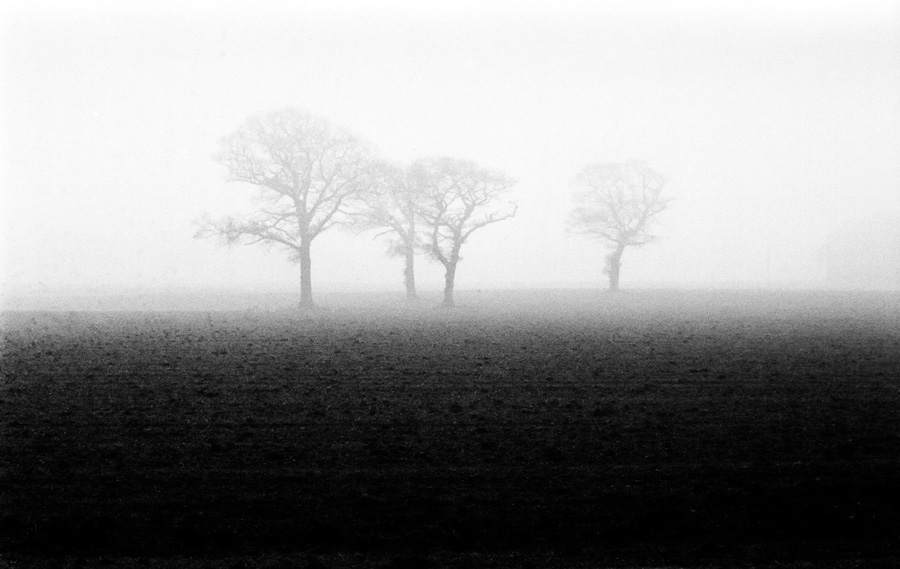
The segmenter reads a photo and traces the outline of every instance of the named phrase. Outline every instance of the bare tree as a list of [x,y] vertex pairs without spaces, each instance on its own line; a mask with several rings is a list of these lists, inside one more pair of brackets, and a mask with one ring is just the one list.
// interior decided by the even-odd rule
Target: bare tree
[[514,216],[516,212],[516,203],[499,201],[512,187],[515,181],[502,174],[490,171],[468,161],[444,157],[429,159],[420,159],[411,165],[409,175],[411,180],[423,190],[425,197],[420,213],[425,224],[424,247],[429,254],[445,267],[445,283],[443,305],[449,307],[454,305],[454,282],[461,248],[474,231]]
[[374,229],[379,230],[375,237],[389,236],[389,255],[404,257],[405,261],[403,273],[407,299],[414,301],[417,297],[414,266],[416,248],[419,242],[417,234],[418,224],[424,196],[421,186],[417,185],[409,176],[409,170],[397,165],[381,162],[372,162],[371,173],[373,185],[363,198],[364,206],[356,222],[358,228],[364,230]]
[[299,261],[301,270],[301,306],[312,307],[311,248],[312,240],[324,231],[341,222],[351,203],[366,191],[371,184],[368,168],[369,152],[365,144],[347,131],[333,126],[327,121],[293,109],[287,109],[249,118],[239,129],[222,140],[216,160],[226,167],[228,181],[249,184],[258,188],[259,210],[255,216],[244,219],[229,217],[218,220],[204,219],[195,237],[217,236],[228,244],[244,243],[249,244],[262,243],[288,249],[294,261]]
[[611,249],[606,257],[605,273],[609,276],[609,291],[618,291],[622,256],[627,246],[643,246],[656,238],[648,232],[657,215],[665,209],[669,201],[661,195],[666,183],[665,177],[640,161],[632,160],[624,163],[601,163],[588,165],[576,178],[575,206],[570,217],[570,226],[578,232],[605,242]]

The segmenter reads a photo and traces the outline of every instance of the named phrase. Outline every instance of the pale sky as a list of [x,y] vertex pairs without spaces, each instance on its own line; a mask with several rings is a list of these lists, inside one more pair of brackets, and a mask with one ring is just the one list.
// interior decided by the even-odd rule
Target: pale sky
[[[37,2],[15,1],[0,9],[2,133],[0,282],[6,287],[237,287],[263,290],[299,288],[299,270],[281,251],[250,247],[228,248],[192,238],[200,215],[252,212],[253,188],[225,183],[225,170],[211,159],[219,141],[252,115],[291,106],[321,116],[358,134],[387,158],[405,162],[424,156],[447,155],[472,160],[516,178],[517,217],[476,233],[463,249],[456,287],[604,285],[602,246],[566,230],[574,176],[588,163],[641,159],[666,175],[675,200],[657,227],[658,243],[625,252],[621,286],[820,283],[823,275],[817,253],[828,233],[846,221],[875,216],[900,217],[900,2],[382,2],[215,2],[201,3]],[[401,260],[385,257],[385,244],[334,228],[313,243],[313,282],[315,291],[360,287],[402,290]],[[420,256],[417,276],[424,289],[440,287],[441,267]]]

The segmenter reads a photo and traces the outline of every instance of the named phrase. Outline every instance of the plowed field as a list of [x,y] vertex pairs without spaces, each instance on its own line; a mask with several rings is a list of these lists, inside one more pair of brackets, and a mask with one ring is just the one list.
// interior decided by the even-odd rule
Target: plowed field
[[0,566],[72,566],[275,567],[760,566],[895,566],[900,556],[900,294],[647,292],[610,295],[546,293],[470,294],[455,311],[422,305],[327,306],[311,312],[5,312],[0,366]]

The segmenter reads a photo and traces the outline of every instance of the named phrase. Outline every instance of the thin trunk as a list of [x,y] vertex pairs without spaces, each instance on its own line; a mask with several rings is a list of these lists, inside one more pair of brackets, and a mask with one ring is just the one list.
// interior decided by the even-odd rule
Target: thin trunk
[[405,263],[404,276],[407,300],[416,300],[417,296],[416,290],[414,268],[414,249],[410,246],[406,246],[405,257],[406,261]]
[[445,266],[445,283],[443,305],[445,307],[452,307],[455,305],[453,296],[455,275],[458,258],[454,255],[449,262]]
[[301,239],[300,254],[301,280],[301,300],[300,304],[302,308],[310,308],[313,306],[311,272],[311,256],[310,252],[311,246],[311,238],[305,237]]
[[404,214],[408,223],[407,234],[403,236],[405,248],[405,259],[406,261],[404,273],[407,300],[412,301],[417,299],[417,295],[415,282],[414,261],[416,238],[416,211],[414,202],[408,199],[406,205],[407,208]]
[[609,278],[609,292],[617,292],[619,289],[619,281],[620,277],[621,261],[625,248],[624,244],[617,244],[613,252],[611,252],[607,258],[607,268],[606,268]]

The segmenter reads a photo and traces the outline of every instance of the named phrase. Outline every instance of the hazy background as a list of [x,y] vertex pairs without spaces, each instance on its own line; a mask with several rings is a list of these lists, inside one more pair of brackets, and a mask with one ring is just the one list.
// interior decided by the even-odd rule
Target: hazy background
[[[825,2],[583,2],[382,2],[367,4],[345,2],[148,3],[142,8],[111,2],[10,2],[0,8],[2,48],[2,251],[0,275],[5,293],[64,287],[136,289],[229,288],[291,291],[299,286],[299,270],[280,251],[254,247],[227,248],[192,238],[199,215],[250,212],[252,188],[224,183],[224,169],[210,159],[220,140],[251,115],[291,106],[320,115],[359,134],[388,158],[406,162],[421,156],[451,155],[503,170],[517,179],[518,216],[477,233],[464,248],[457,287],[605,286],[600,245],[566,231],[572,179],[586,163],[641,158],[670,177],[669,192],[677,197],[658,228],[659,243],[625,253],[622,286],[828,286],[821,252],[829,234],[849,224],[899,227],[900,211],[900,2]],[[313,242],[313,290],[402,289],[400,259],[386,258],[384,243],[332,229]],[[440,287],[442,270],[421,256],[417,275],[423,289]]]

